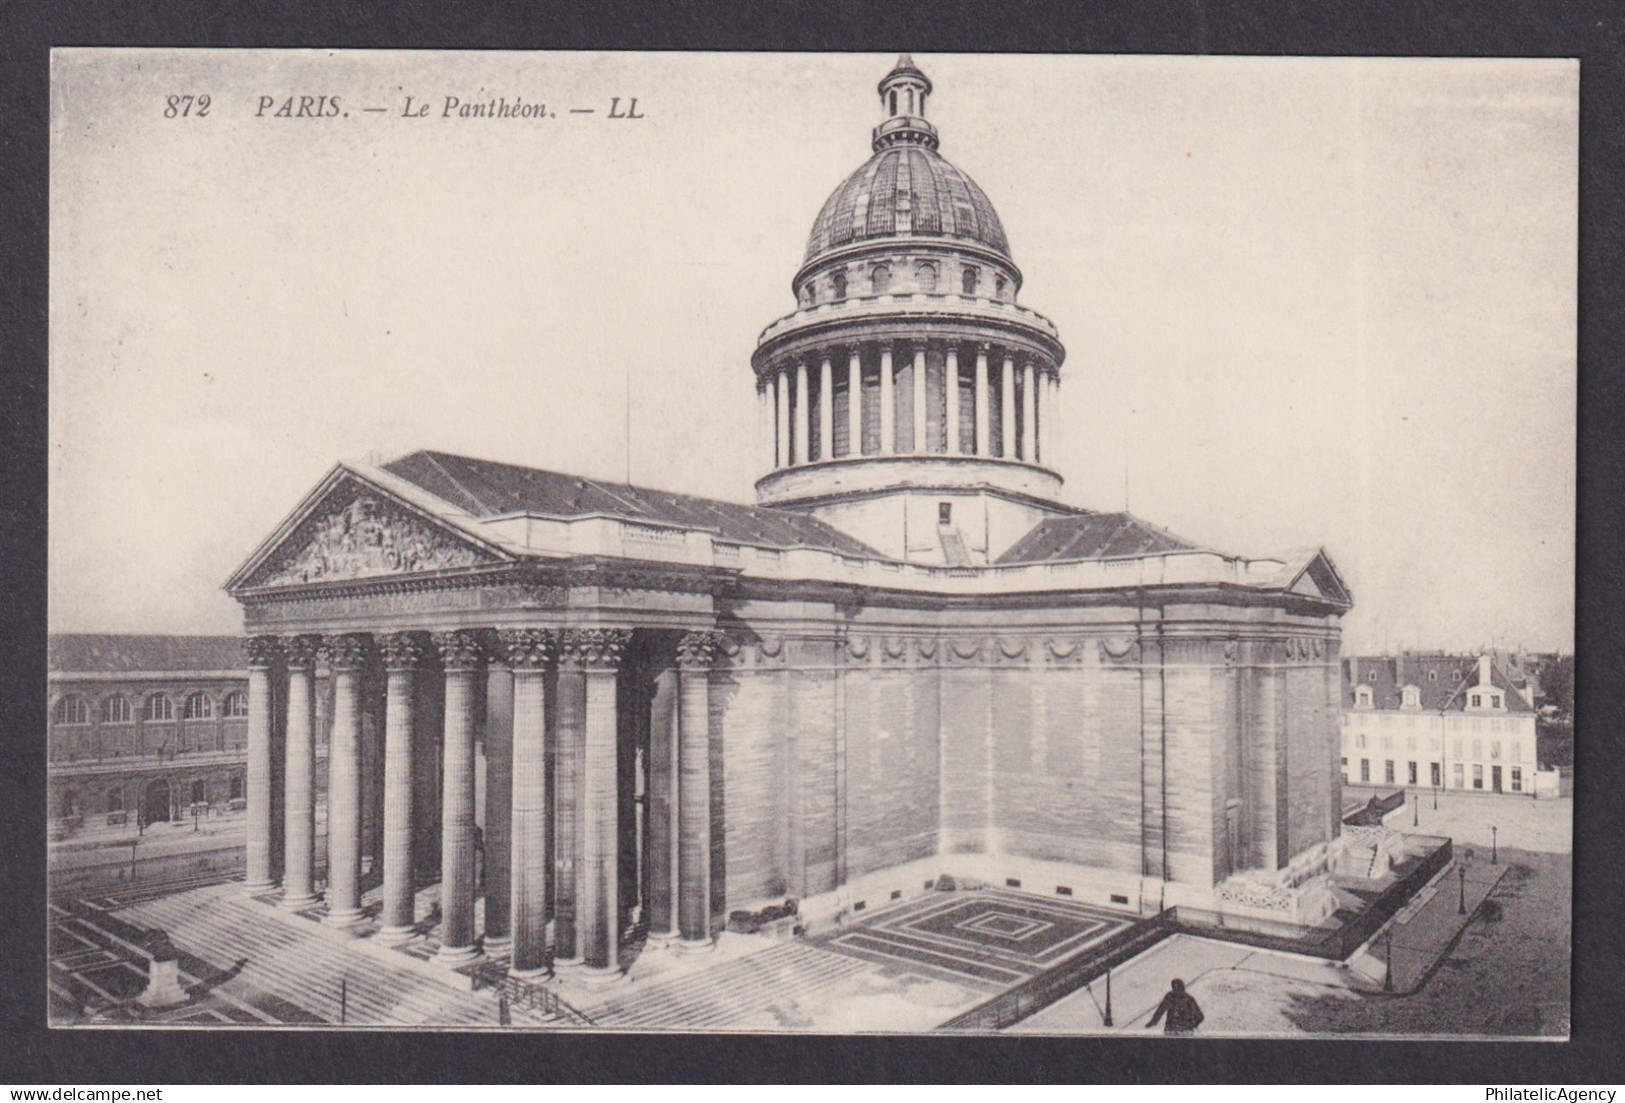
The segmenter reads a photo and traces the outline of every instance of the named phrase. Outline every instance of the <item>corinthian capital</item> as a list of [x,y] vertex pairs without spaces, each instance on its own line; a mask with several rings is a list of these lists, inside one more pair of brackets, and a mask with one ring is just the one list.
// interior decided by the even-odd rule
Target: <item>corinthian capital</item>
[[560,659],[588,669],[614,670],[620,665],[625,649],[629,645],[632,634],[631,629],[609,628],[569,629],[564,632],[560,644]]
[[678,663],[681,667],[698,668],[710,668],[724,639],[723,633],[718,630],[702,630],[685,634],[677,644]]
[[245,649],[251,666],[264,668],[272,665],[283,656],[283,642],[279,637],[263,635],[248,637]]
[[371,636],[363,633],[348,633],[326,637],[325,644],[329,665],[336,672],[352,672],[359,669],[364,665],[371,648]]
[[542,629],[500,629],[498,636],[503,652],[510,666],[516,670],[543,670],[552,662],[558,649],[554,632]]
[[419,665],[425,655],[425,641],[421,633],[413,632],[395,632],[381,638],[381,649],[386,670],[399,671],[410,671]]
[[448,670],[470,670],[477,666],[481,656],[478,638],[474,632],[467,630],[455,630],[432,633],[432,642],[440,654],[443,665]]
[[313,667],[323,645],[322,637],[315,635],[298,635],[283,639],[283,650],[289,667],[306,668]]

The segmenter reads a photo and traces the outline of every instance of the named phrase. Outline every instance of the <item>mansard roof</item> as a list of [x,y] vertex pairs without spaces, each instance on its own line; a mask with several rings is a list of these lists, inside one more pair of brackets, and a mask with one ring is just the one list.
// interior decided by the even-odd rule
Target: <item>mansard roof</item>
[[[1467,692],[1477,684],[1478,657],[1474,655],[1449,655],[1441,653],[1405,653],[1397,656],[1345,656],[1343,675],[1343,694],[1345,707],[1353,706],[1355,685],[1366,685],[1372,689],[1373,706],[1376,710],[1401,708],[1403,687],[1414,684],[1419,690],[1421,709],[1435,711],[1463,711]],[[1506,712],[1529,713],[1534,711],[1500,663],[1491,660],[1491,684],[1505,691]]]
[[1073,516],[1053,517],[1040,522],[995,561],[1003,565],[1051,561],[1068,561],[1153,555],[1166,552],[1196,550],[1198,546],[1125,512],[1117,513],[1085,513]]
[[602,514],[626,520],[668,524],[715,531],[721,540],[774,547],[812,547],[852,556],[882,557],[878,552],[814,516],[768,507],[754,506],[427,450],[413,453],[385,465],[383,469],[479,519],[521,512],[563,518]]
[[50,635],[48,642],[48,667],[53,673],[89,673],[237,672],[248,670],[243,638],[235,636],[60,633]]

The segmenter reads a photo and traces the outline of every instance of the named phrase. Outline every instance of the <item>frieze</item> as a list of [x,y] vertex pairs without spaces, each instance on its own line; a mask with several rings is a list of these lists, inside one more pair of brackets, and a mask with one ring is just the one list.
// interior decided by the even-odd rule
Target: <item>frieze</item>
[[1099,645],[1102,660],[1109,660],[1123,662],[1134,662],[1139,660],[1140,652],[1138,641],[1131,637],[1113,637],[1100,640]]
[[896,663],[906,662],[908,650],[908,643],[907,639],[892,640],[888,639],[882,642],[882,660],[887,662]]
[[1015,663],[1025,663],[1028,659],[1031,648],[1031,641],[1027,639],[1008,640],[999,638],[996,645],[995,659]]
[[1070,662],[1081,662],[1083,655],[1083,645],[1081,641],[1074,639],[1067,641],[1051,639],[1044,642],[1048,661],[1053,663]]
[[930,660],[935,659],[938,653],[938,642],[933,639],[920,638],[915,641],[917,654],[921,659]]
[[301,549],[285,556],[260,584],[278,586],[464,568],[492,560],[468,545],[451,539],[436,528],[373,496],[361,495],[302,527],[307,541]]
[[787,659],[784,637],[765,637],[759,637],[756,643],[756,665],[782,665]]
[[400,614],[411,615],[439,612],[464,612],[472,610],[502,609],[563,608],[568,604],[568,590],[564,587],[511,583],[491,586],[432,587],[339,594],[300,595],[292,600],[256,602],[251,606],[255,623],[303,622],[328,616],[338,619]]
[[977,639],[965,641],[949,640],[947,646],[949,657],[966,662],[981,659],[985,640]]
[[846,653],[849,658],[861,661],[867,661],[870,657],[873,650],[873,640],[866,636],[847,637],[846,644]]

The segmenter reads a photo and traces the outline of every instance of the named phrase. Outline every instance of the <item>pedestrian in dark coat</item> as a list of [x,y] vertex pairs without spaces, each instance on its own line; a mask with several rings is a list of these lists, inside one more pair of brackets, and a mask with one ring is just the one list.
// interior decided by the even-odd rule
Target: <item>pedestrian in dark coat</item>
[[1192,1034],[1205,1018],[1196,1000],[1186,991],[1183,980],[1175,979],[1171,983],[1171,989],[1163,998],[1147,1025],[1147,1029],[1154,1028],[1166,1015],[1165,1033],[1184,1035]]

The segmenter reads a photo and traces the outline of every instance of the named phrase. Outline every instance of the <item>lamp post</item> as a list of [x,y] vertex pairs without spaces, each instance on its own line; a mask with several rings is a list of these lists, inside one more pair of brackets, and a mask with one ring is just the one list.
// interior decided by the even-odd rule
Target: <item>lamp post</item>
[[1385,946],[1385,974],[1383,982],[1383,990],[1391,993],[1394,989],[1392,970],[1392,929],[1386,933]]
[[1465,900],[1465,865],[1458,865],[1458,876],[1460,888],[1460,893],[1458,909],[1458,914],[1462,915],[1466,915]]
[[1413,796],[1413,826],[1419,826],[1419,793]]
[[1103,1025],[1107,1027],[1113,1027],[1112,1001],[1111,988],[1111,973],[1109,968],[1106,974],[1106,1004],[1103,1019]]
[[1492,865],[1498,864],[1497,835],[1498,830],[1496,826],[1492,825]]
[[1432,807],[1435,812],[1438,808],[1438,800],[1437,802],[1438,789],[1437,785],[1432,787],[1433,801]]

